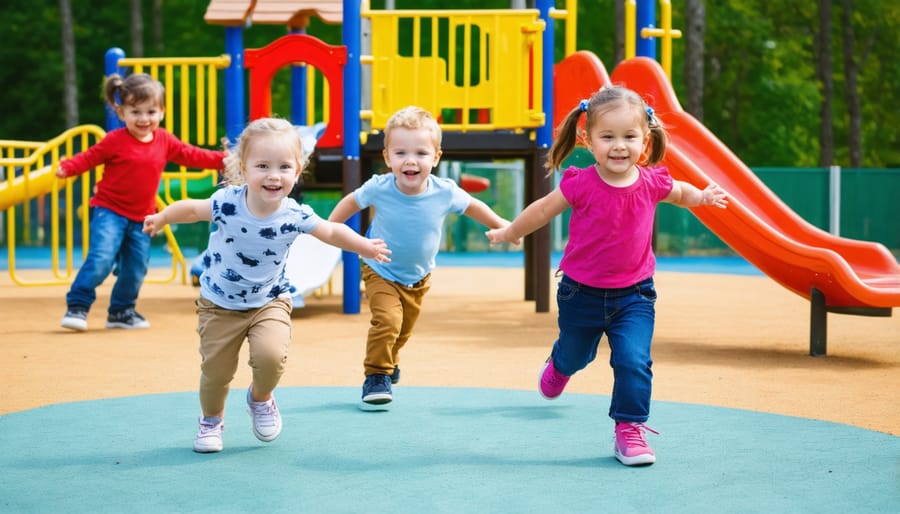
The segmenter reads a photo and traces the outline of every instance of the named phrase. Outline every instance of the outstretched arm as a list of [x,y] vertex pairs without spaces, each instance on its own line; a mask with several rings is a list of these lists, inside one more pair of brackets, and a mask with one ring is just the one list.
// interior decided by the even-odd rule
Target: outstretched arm
[[334,208],[328,218],[328,221],[343,223],[353,215],[360,210],[358,205],[355,200],[355,196],[351,193],[343,197]]
[[494,229],[485,233],[492,244],[507,242],[516,242],[547,224],[555,217],[570,207],[570,205],[557,187],[548,194],[527,206],[512,223],[505,227]]
[[[510,222],[496,214],[487,204],[480,200],[473,197],[468,208],[464,212],[465,215],[482,224],[492,229],[499,229],[508,226]],[[512,243],[517,244],[521,243],[521,239],[517,239]]]
[[663,201],[683,207],[691,207],[705,205],[710,205],[721,208],[725,208],[728,202],[727,197],[727,193],[716,184],[711,184],[701,190],[689,183],[679,180],[674,181],[672,190]]
[[167,224],[180,223],[191,223],[201,221],[211,221],[212,215],[210,199],[185,199],[171,204],[158,213],[146,216],[144,221],[143,230],[153,236],[157,235]]
[[364,257],[373,259],[383,262],[390,262],[389,256],[391,252],[382,239],[368,239],[358,234],[349,227],[342,223],[323,220],[310,234],[326,243],[344,250],[356,253]]

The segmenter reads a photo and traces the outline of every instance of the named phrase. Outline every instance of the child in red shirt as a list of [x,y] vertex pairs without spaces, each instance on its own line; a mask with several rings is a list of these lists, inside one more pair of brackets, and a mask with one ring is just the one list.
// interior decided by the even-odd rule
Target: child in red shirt
[[104,173],[89,204],[92,208],[88,252],[66,297],[67,311],[61,322],[62,327],[78,331],[87,330],[87,314],[96,298],[95,289],[107,278],[116,262],[118,266],[118,275],[111,294],[106,327],[132,329],[149,327],[149,322],[135,311],[135,303],[148,269],[150,244],[150,236],[143,232],[143,219],[157,210],[155,200],[163,168],[170,161],[184,166],[205,169],[222,169],[225,152],[202,149],[183,142],[159,126],[165,112],[163,84],[146,74],[133,74],[124,79],[114,73],[107,78],[104,89],[106,99],[126,126],[111,131],[98,143],[82,153],[60,162],[56,175],[61,178],[76,176],[99,165],[104,165]]

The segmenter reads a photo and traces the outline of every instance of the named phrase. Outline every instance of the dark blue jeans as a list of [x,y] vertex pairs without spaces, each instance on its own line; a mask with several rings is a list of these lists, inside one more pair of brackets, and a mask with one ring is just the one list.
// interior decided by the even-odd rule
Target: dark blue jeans
[[94,207],[91,214],[89,250],[66,297],[67,306],[79,306],[89,310],[96,299],[96,289],[109,275],[114,264],[118,261],[118,275],[112,290],[108,312],[115,313],[135,306],[137,297],[148,270],[150,245],[150,236],[143,232],[143,224],[121,216],[106,208]]
[[586,286],[563,275],[557,291],[559,336],[553,347],[552,356],[555,368],[564,375],[572,375],[583,369],[596,358],[600,338],[606,333],[610,349],[610,362],[614,375],[609,416],[617,421],[644,422],[649,416],[652,376],[650,351],[655,322],[655,302],[657,297],[652,277],[632,286],[619,289],[603,289]]

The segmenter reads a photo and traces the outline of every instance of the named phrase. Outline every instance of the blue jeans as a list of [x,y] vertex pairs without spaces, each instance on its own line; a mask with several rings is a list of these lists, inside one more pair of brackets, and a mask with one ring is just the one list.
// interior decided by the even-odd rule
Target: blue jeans
[[617,421],[644,422],[649,416],[652,376],[650,351],[655,322],[655,302],[657,297],[652,277],[629,287],[618,289],[603,289],[586,286],[563,275],[557,291],[559,338],[554,344],[551,356],[557,371],[570,376],[583,369],[596,358],[600,338],[606,333],[610,349],[610,362],[614,375],[609,416]]
[[67,307],[79,306],[88,310],[96,299],[96,289],[109,275],[115,262],[118,263],[118,275],[112,290],[108,312],[115,313],[134,307],[139,292],[148,270],[150,243],[150,236],[143,232],[143,224],[128,219],[102,207],[94,207],[91,214],[90,235],[88,252],[66,297]]

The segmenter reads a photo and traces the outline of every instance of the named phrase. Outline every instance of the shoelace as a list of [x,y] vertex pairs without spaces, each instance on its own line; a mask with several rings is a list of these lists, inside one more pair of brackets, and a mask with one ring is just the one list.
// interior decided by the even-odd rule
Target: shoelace
[[132,308],[128,308],[118,313],[116,317],[119,319],[124,320],[132,319],[139,320],[143,318]]
[[368,387],[379,385],[383,385],[385,383],[390,381],[390,377],[386,375],[379,375],[370,375],[366,377],[365,382]]
[[252,402],[251,407],[259,425],[275,426],[275,416],[277,408],[273,400],[270,400],[265,402]]
[[642,423],[622,423],[618,431],[624,437],[625,441],[629,446],[634,445],[646,446],[646,441],[644,435],[644,431],[648,431],[656,435],[660,433],[648,427]]

